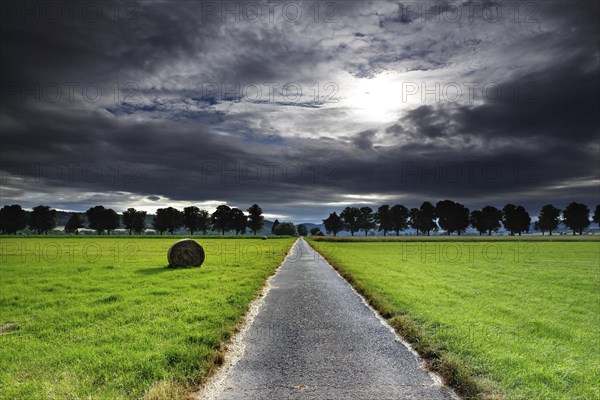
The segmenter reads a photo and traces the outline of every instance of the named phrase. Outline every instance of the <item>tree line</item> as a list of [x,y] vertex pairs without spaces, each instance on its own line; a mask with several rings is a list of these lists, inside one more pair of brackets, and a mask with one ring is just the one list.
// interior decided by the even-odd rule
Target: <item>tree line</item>
[[[192,235],[196,232],[201,232],[205,234],[210,230],[221,232],[235,231],[236,234],[244,234],[248,228],[255,235],[264,228],[264,222],[263,211],[259,205],[254,204],[247,209],[247,216],[242,210],[224,205],[219,205],[212,214],[195,206],[186,207],[181,211],[173,207],[159,208],[152,220],[152,227],[161,234],[169,231],[172,235],[177,229],[184,228],[189,230]],[[51,232],[57,225],[57,211],[47,206],[41,205],[33,208],[29,214],[19,205],[6,205],[0,211],[0,232],[7,234],[14,234],[28,227],[39,234]],[[84,213],[87,220],[87,228],[94,230],[99,234],[106,232],[109,234],[116,229],[123,227],[130,233],[142,234],[147,229],[146,212],[130,208],[123,212],[122,216],[112,209],[99,205],[90,208]],[[86,227],[81,213],[73,212],[64,226],[65,233],[78,233],[79,229]]]
[[[382,205],[375,212],[369,207],[346,207],[339,215],[334,211],[323,222],[327,233],[335,236],[342,231],[349,231],[352,235],[363,230],[366,236],[369,231],[376,229],[386,235],[390,232],[400,233],[412,227],[419,234],[428,235],[442,228],[449,235],[453,233],[461,235],[470,225],[481,234],[490,235],[503,227],[512,235],[528,232],[530,228],[531,218],[525,208],[519,205],[507,204],[500,210],[490,205],[471,211],[462,204],[449,200],[442,200],[435,205],[424,201],[419,208],[408,208],[402,205]],[[152,227],[161,234],[168,232],[172,234],[180,228],[185,228],[192,234],[199,232],[217,231],[223,234],[232,230],[237,234],[244,234],[248,228],[255,235],[265,227],[261,206],[254,204],[246,210],[248,214],[237,208],[221,205],[212,213],[194,206],[185,207],[182,211],[172,207],[158,209],[152,221]],[[0,233],[13,234],[28,227],[39,234],[48,233],[57,227],[57,211],[45,205],[35,206],[29,214],[19,205],[6,205],[0,211]],[[99,205],[88,209],[84,214],[87,220],[87,228],[95,230],[99,234],[111,232],[121,227],[132,233],[141,234],[147,229],[147,212],[128,208],[121,216],[113,210]],[[582,234],[590,225],[590,209],[584,204],[573,202],[562,210],[550,204],[543,205],[533,229],[552,235],[561,222],[575,233]],[[303,236],[308,234],[306,226],[275,220],[271,232],[276,235],[293,235],[297,233]],[[72,213],[64,226],[65,233],[77,233],[80,228],[86,227],[81,213]],[[600,205],[597,205],[592,218],[593,222],[600,224]],[[319,235],[320,230],[315,227],[310,230],[310,235]]]
[[[346,207],[339,215],[335,212],[331,213],[323,222],[327,233],[335,236],[342,231],[349,231],[352,236],[358,232],[364,232],[365,236],[372,230],[376,229],[386,235],[390,232],[394,232],[398,235],[409,228],[416,230],[417,235],[421,234],[429,236],[432,231],[444,230],[450,236],[453,232],[460,236],[470,225],[480,233],[489,235],[499,230],[502,226],[512,235],[529,232],[531,221],[531,217],[522,205],[507,204],[501,209],[488,205],[479,210],[471,211],[460,203],[449,200],[441,200],[435,206],[429,202],[423,202],[419,208],[408,208],[400,204],[392,206],[382,205],[375,211],[369,207]],[[544,205],[541,209],[534,227],[543,234],[547,232],[551,235],[558,227],[561,222],[575,233],[582,234],[590,225],[590,209],[584,204],[573,202],[562,210],[550,204]],[[592,221],[600,225],[600,205],[596,205]]]

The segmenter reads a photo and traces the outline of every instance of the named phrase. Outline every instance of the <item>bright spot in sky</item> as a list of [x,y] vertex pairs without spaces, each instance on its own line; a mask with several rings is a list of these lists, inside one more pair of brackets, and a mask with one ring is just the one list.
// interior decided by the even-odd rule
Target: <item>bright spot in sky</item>
[[400,111],[407,108],[409,104],[403,102],[402,93],[402,83],[399,74],[391,73],[383,73],[371,78],[349,78],[347,84],[351,88],[346,98],[342,101],[342,105],[351,109],[356,112],[358,118],[365,120],[383,123],[389,123],[395,121],[398,117]]

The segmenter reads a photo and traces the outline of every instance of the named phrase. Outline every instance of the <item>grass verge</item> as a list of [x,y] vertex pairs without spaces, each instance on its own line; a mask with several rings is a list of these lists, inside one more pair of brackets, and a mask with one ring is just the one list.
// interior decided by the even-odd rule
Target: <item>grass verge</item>
[[599,320],[600,310],[600,242],[555,243],[543,242],[485,242],[441,241],[432,242],[391,243],[387,242],[328,242],[309,240],[313,246],[394,328],[459,394],[468,399],[599,399],[600,366],[597,361],[600,354]]

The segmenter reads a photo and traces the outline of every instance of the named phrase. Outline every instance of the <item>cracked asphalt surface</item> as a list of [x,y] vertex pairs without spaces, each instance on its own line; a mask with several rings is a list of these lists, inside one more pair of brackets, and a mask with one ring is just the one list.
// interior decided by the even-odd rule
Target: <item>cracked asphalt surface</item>
[[291,253],[271,281],[271,287],[257,315],[243,339],[245,349],[241,358],[229,371],[217,399],[370,399],[418,399],[445,400],[455,398],[447,388],[435,383],[426,371],[422,370],[414,354],[396,338],[394,334],[374,313],[322,257],[301,238],[295,243]]

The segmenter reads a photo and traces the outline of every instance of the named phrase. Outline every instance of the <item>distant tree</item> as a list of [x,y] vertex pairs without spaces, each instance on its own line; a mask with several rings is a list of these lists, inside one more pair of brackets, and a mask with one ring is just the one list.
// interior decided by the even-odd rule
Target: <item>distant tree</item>
[[128,230],[130,236],[132,234],[134,221],[135,221],[135,216],[137,211],[133,208],[128,208],[127,210],[123,212],[122,217],[122,222],[125,229]]
[[401,205],[394,205],[390,210],[391,214],[392,224],[392,228],[396,233],[398,237],[400,232],[406,230],[409,226],[408,222],[409,216],[409,210],[405,206]]
[[278,223],[276,227],[275,226],[274,234],[280,236],[294,236],[296,233],[296,229],[295,225],[291,222],[280,222],[282,223]]
[[438,227],[435,220],[436,216],[436,208],[429,202],[423,202],[420,208],[413,208],[408,211],[408,225],[412,228],[416,230],[417,236],[420,233],[427,233],[427,236],[429,236],[431,231],[437,231]]
[[584,204],[572,202],[563,210],[563,223],[572,230],[574,235],[578,232],[581,236],[583,230],[588,228],[590,224],[589,217],[590,211],[588,207]]
[[552,235],[552,232],[557,229],[560,221],[561,209],[557,208],[550,204],[545,204],[542,208],[538,217],[537,228],[544,234],[545,230],[549,232],[549,235]]
[[435,220],[436,218],[436,209],[434,205],[429,202],[423,202],[419,209],[419,222],[422,232],[426,232],[428,237],[430,235],[430,231],[438,231],[438,226]]
[[84,227],[83,223],[83,219],[82,219],[80,214],[78,213],[72,213],[69,219],[66,223],[64,229],[66,233],[71,234],[69,233],[74,233],[78,234],[79,233],[79,229]]
[[146,228],[146,217],[147,213],[144,211],[138,211],[133,208],[129,208],[123,212],[122,219],[123,225],[125,229],[127,229],[130,235],[134,232],[138,234],[143,233]]
[[308,229],[305,224],[301,224],[297,226],[297,229],[298,235],[303,236],[308,236]]
[[119,228],[120,222],[120,217],[117,213],[117,212],[112,209],[106,209],[103,214],[102,217],[104,225],[104,228],[107,230],[107,234],[109,234],[116,229]]
[[248,218],[243,212],[243,211],[237,208],[231,208],[231,227],[236,233],[236,235],[243,234],[246,232],[246,228],[248,223]]
[[203,235],[206,235],[207,232],[210,228],[210,215],[208,211],[203,209],[199,211],[198,218],[198,223],[197,228],[198,230],[203,232]]
[[216,210],[211,216],[211,220],[213,228],[218,231],[222,231],[222,235],[224,235],[226,231],[230,230],[232,227],[232,221],[231,208],[226,205],[219,205]]
[[365,236],[368,236],[368,231],[376,227],[374,220],[373,210],[369,207],[360,207],[360,213],[358,223],[359,228],[365,232]]
[[502,215],[502,211],[492,206],[487,206],[483,207],[482,212],[486,222],[487,228],[488,236],[491,236],[492,232],[497,232],[501,225]]
[[246,210],[249,212],[248,219],[248,227],[253,233],[255,235],[264,228],[264,218],[262,215],[262,210],[260,206],[256,204],[254,204]]
[[133,232],[137,234],[140,234],[145,232],[147,225],[146,216],[147,218],[147,212],[145,211],[136,211],[136,213],[133,225]]
[[500,227],[500,222],[502,218],[502,212],[496,208],[492,206],[486,206],[481,210],[473,210],[470,215],[469,221],[472,226],[481,234],[486,233],[491,236],[492,231],[497,231]]
[[311,228],[310,231],[310,235],[313,236],[323,236],[323,234],[319,227],[314,226],[316,227]]
[[531,219],[524,207],[511,204],[507,204],[502,210],[503,214],[503,217],[502,221],[505,229],[509,231],[511,235],[518,233],[520,237],[522,232],[528,232],[530,227]]
[[99,205],[94,207],[89,208],[85,213],[88,221],[88,228],[95,230],[100,235],[106,228],[105,218],[106,216],[106,210],[103,206]]
[[350,231],[351,235],[354,236],[354,233],[361,228],[359,224],[361,216],[361,211],[356,207],[347,207],[341,212],[340,217],[344,223],[344,228]]
[[278,219],[275,219],[275,220],[272,225],[271,230],[271,234],[275,234],[275,229],[276,227],[279,223]]
[[29,226],[31,230],[35,231],[39,234],[43,233],[47,233],[56,227],[57,223],[57,211],[47,206],[40,205],[33,208],[29,216]]
[[462,204],[448,200],[443,200],[436,203],[435,214],[437,215],[439,224],[442,229],[446,230],[448,235],[455,232],[459,235],[465,231],[469,224],[469,210]]
[[190,235],[193,235],[195,231],[199,230],[200,218],[200,209],[195,206],[189,206],[184,208],[183,213],[183,226],[190,231]]
[[323,220],[323,223],[325,227],[327,233],[332,233],[335,237],[342,229],[343,231],[344,224],[341,218],[341,217],[338,216],[336,212],[332,212],[327,219]]
[[593,222],[597,223],[599,226],[600,228],[600,205],[597,205],[595,208],[594,214],[593,217]]
[[483,213],[481,210],[473,210],[470,214],[469,221],[471,225],[474,228],[478,231],[480,235],[487,232],[488,230],[487,222]]
[[378,230],[383,232],[384,236],[387,236],[387,231],[393,230],[394,226],[393,220],[393,216],[391,211],[389,205],[382,205],[377,210],[374,215],[374,219],[378,226]]
[[20,205],[15,204],[10,206],[6,205],[0,210],[0,232],[7,234],[16,234],[17,231],[25,229],[27,225],[27,216],[26,212],[22,209]]
[[153,219],[153,226],[155,230],[162,234],[167,231],[173,235],[175,231],[183,226],[183,221],[184,215],[181,211],[172,207],[167,208],[161,208],[157,209],[156,214]]
[[416,235],[418,236],[421,231],[420,211],[419,208],[411,208],[409,211],[409,218],[408,223],[411,228],[416,230]]

